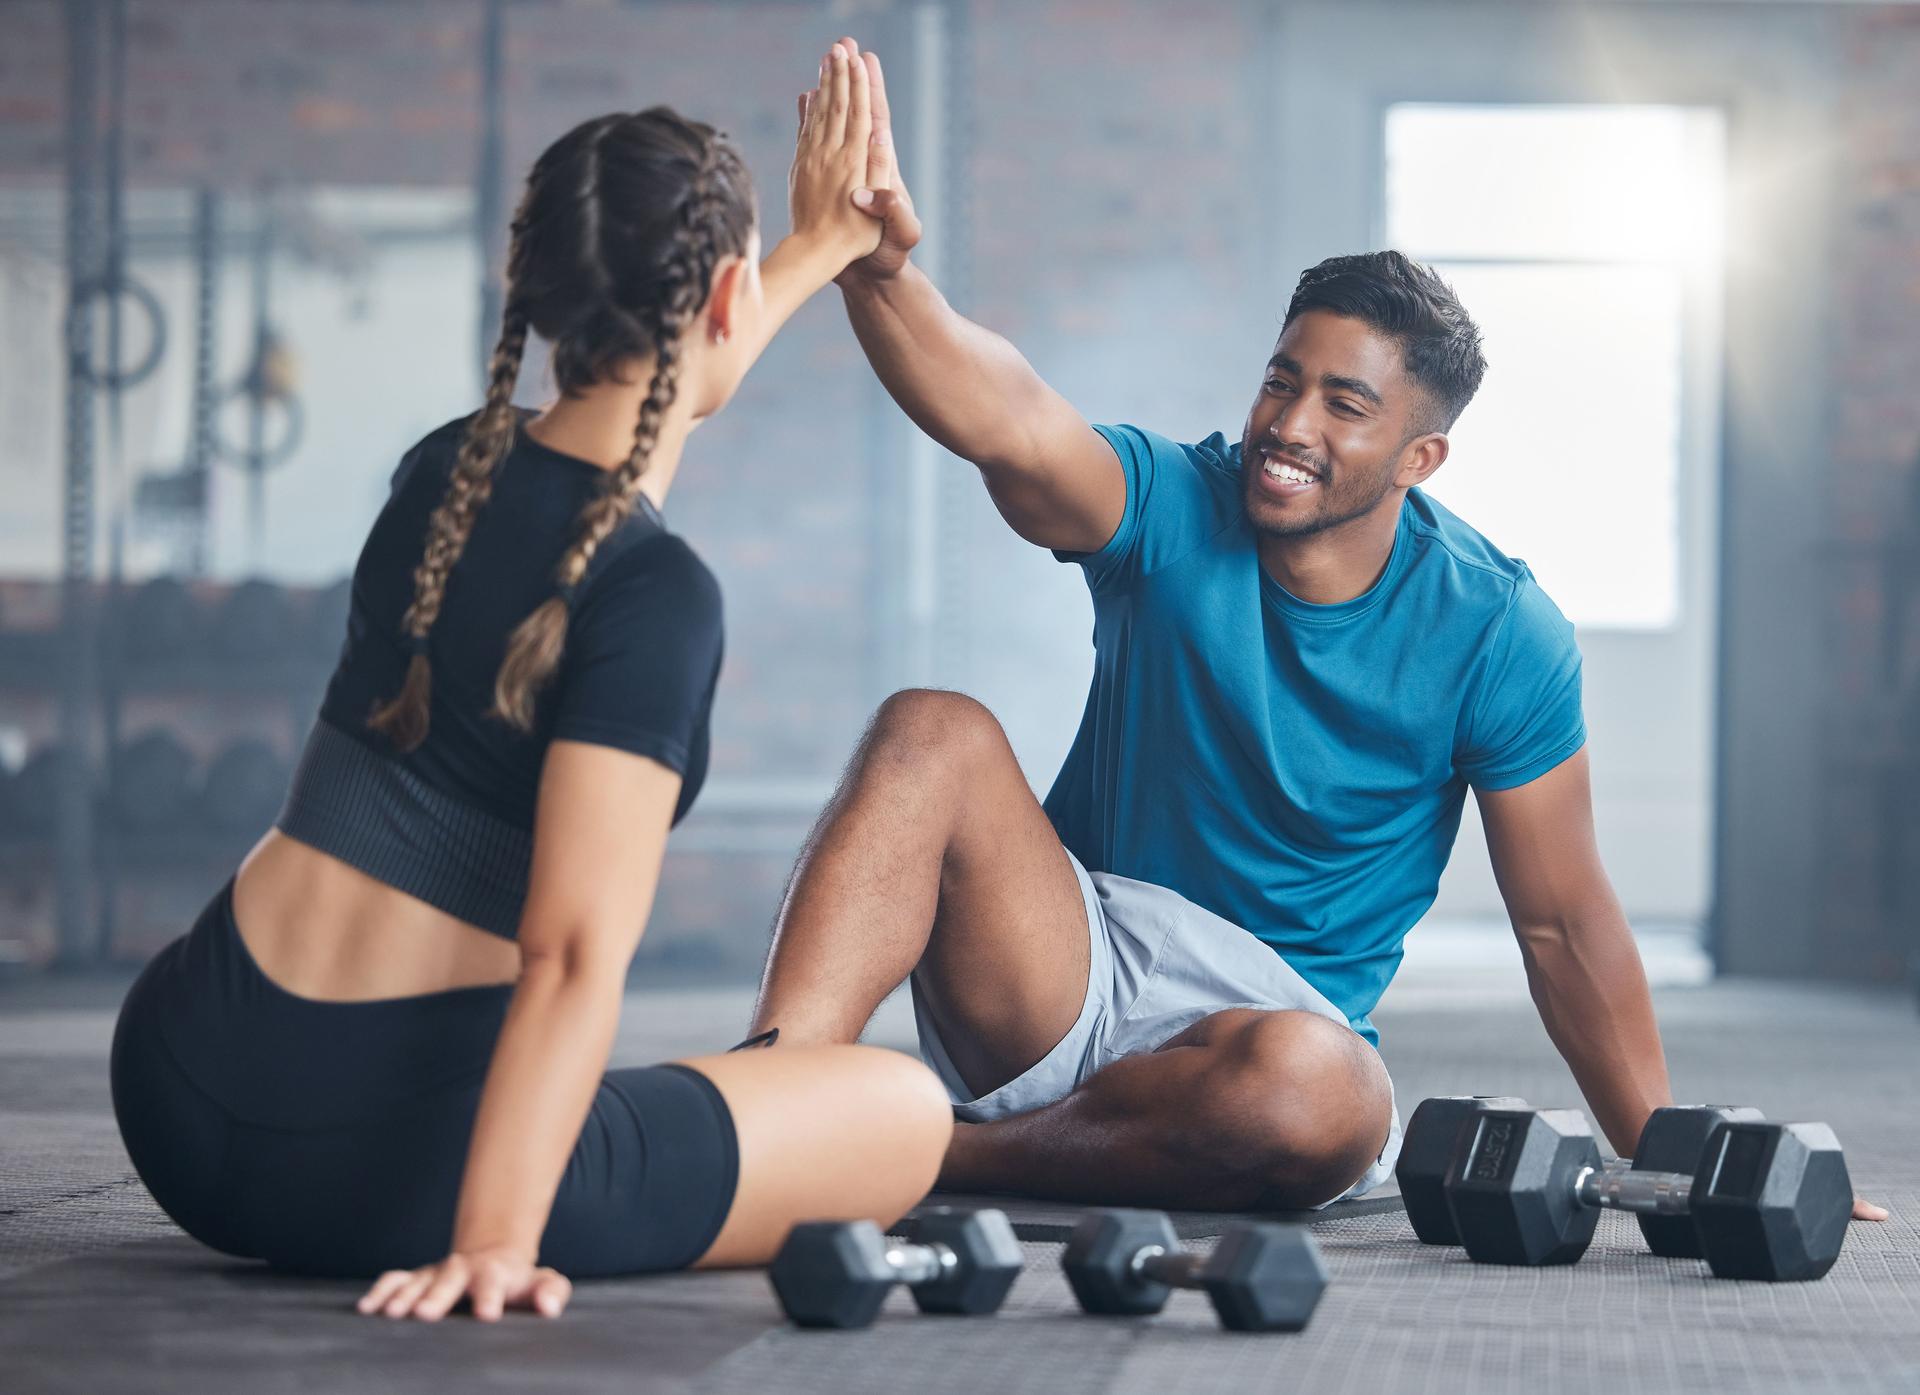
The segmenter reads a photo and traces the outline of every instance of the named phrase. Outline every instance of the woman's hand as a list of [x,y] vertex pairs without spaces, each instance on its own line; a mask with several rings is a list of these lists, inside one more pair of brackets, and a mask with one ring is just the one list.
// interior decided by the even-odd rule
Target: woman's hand
[[853,191],[867,187],[870,143],[874,131],[868,66],[847,47],[837,42],[822,62],[819,86],[799,99],[800,124],[788,183],[792,237],[818,251],[835,276],[849,263],[872,253],[880,245],[881,223],[852,204]]
[[470,1301],[473,1315],[481,1321],[497,1321],[507,1307],[529,1309],[549,1318],[560,1316],[570,1298],[573,1285],[557,1271],[539,1266],[522,1252],[501,1248],[456,1252],[437,1264],[413,1270],[393,1270],[382,1275],[356,1305],[360,1314],[437,1321],[464,1298]]

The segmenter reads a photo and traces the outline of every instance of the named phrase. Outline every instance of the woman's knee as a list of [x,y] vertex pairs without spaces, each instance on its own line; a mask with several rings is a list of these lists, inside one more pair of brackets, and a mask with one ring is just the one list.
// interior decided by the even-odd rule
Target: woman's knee
[[859,1094],[867,1128],[883,1130],[893,1143],[892,1153],[909,1193],[902,1212],[932,1188],[953,1133],[952,1105],[946,1091],[934,1073],[919,1060],[901,1052],[872,1046],[854,1045],[834,1049],[852,1054],[860,1079]]
[[951,1108],[935,1076],[915,1059],[898,1052],[861,1045],[821,1045],[746,1052],[688,1062],[715,1080],[732,1111],[740,1150],[740,1182],[729,1218],[701,1264],[709,1267],[768,1261],[793,1224],[801,1220],[866,1218],[890,1226],[932,1188],[952,1132]]
[[811,1045],[742,1052],[688,1062],[715,1081],[732,1110],[743,1156],[783,1157],[836,1193],[857,1214],[876,1214],[897,1202],[899,1215],[932,1186],[952,1131],[951,1105],[935,1075],[916,1059],[900,1052],[867,1045]]

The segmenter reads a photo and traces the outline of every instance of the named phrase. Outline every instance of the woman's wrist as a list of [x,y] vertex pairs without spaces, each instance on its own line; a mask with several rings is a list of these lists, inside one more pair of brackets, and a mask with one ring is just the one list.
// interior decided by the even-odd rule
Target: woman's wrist
[[473,1254],[484,1252],[505,1253],[521,1259],[530,1264],[537,1264],[540,1233],[522,1234],[515,1232],[523,1228],[508,1224],[470,1223],[457,1220],[450,1249],[452,1253]]
[[799,292],[798,299],[803,300],[832,282],[848,264],[848,259],[840,250],[830,246],[822,239],[807,234],[795,233],[784,237],[768,254],[762,263],[762,281],[771,291],[775,284],[790,284]]

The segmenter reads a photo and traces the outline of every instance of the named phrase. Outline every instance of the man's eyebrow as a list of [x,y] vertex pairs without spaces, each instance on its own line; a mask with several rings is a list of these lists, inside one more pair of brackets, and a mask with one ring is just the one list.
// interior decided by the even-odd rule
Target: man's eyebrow
[[1337,391],[1345,391],[1361,398],[1376,407],[1384,407],[1384,401],[1380,394],[1370,385],[1363,380],[1333,375],[1323,375],[1321,380],[1323,387]]
[[[1329,374],[1321,376],[1321,385],[1329,390],[1349,392],[1376,407],[1384,407],[1385,403],[1380,393],[1369,384],[1361,379]],[[1277,368],[1296,377],[1305,377],[1304,371],[1299,363],[1284,353],[1275,353],[1268,362],[1268,368]]]

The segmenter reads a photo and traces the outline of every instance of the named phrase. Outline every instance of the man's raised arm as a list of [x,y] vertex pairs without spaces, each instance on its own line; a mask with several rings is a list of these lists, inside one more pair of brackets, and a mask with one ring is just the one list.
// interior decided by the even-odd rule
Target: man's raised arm
[[1051,388],[1008,341],[958,314],[908,256],[922,232],[895,162],[883,77],[877,56],[867,53],[875,123],[868,185],[854,200],[885,224],[881,247],[838,277],[854,331],[881,382],[917,426],[946,449],[978,466],[996,506],[1016,532],[1036,545],[1076,552],[1097,552],[1116,532],[1125,508],[1126,485],[1118,457],[1072,405]]

